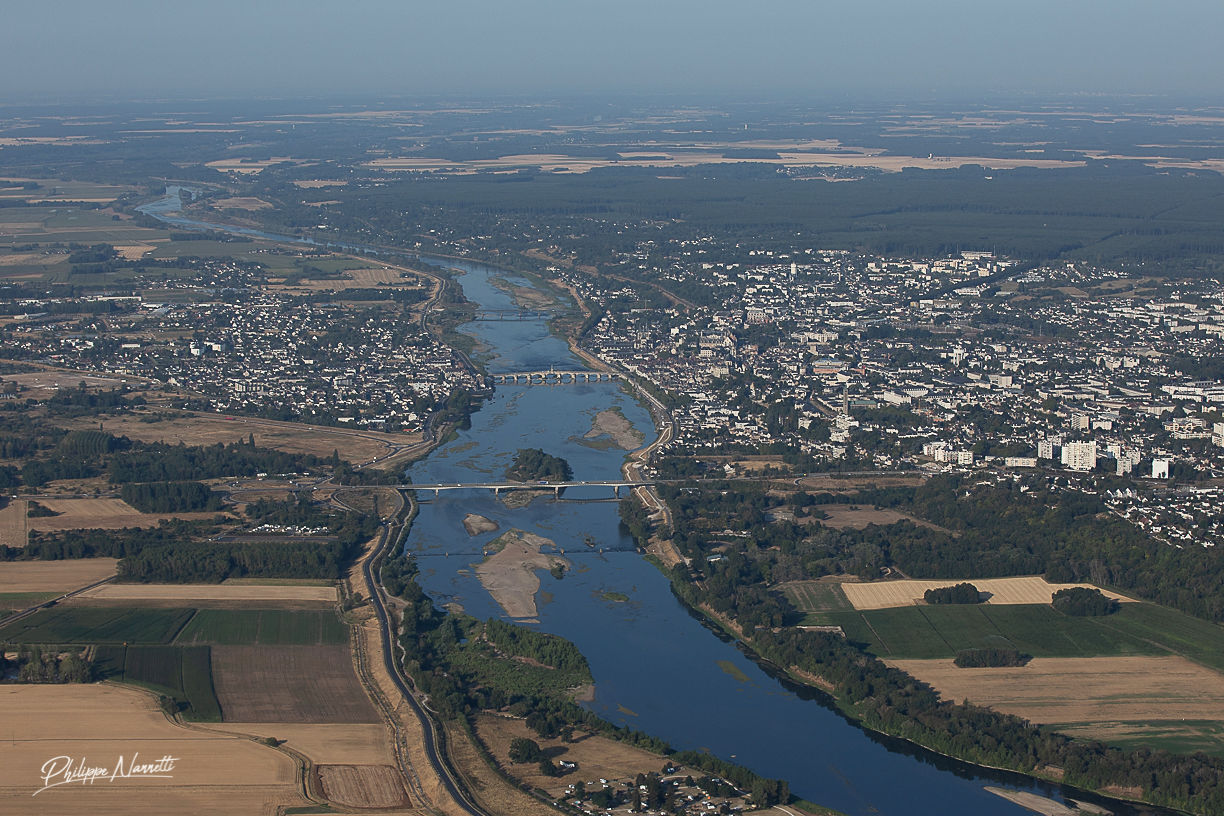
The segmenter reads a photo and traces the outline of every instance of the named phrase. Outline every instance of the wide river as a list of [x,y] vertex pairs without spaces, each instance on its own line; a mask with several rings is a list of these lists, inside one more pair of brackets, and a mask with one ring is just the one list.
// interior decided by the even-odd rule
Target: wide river
[[[472,566],[482,560],[482,546],[501,533],[468,536],[461,522],[471,512],[497,521],[503,531],[516,528],[551,539],[575,565],[560,581],[542,569],[537,628],[572,640],[588,659],[596,682],[595,700],[587,705],[604,718],[663,738],[679,749],[701,749],[746,766],[763,775],[787,779],[796,795],[847,814],[894,816],[1016,816],[1030,812],[983,789],[987,785],[1030,791],[1062,801],[1064,795],[1101,803],[1119,815],[1141,812],[1124,804],[1012,774],[967,765],[860,728],[832,708],[822,694],[769,674],[732,643],[694,617],[672,593],[667,578],[635,551],[634,542],[620,531],[611,489],[570,488],[563,499],[539,498],[526,507],[510,510],[488,490],[442,492],[439,498],[426,497],[405,545],[418,556],[423,586],[438,604],[455,602],[476,618],[506,617],[474,575]],[[472,426],[409,470],[415,483],[499,481],[518,448],[535,447],[569,460],[576,480],[618,480],[626,452],[617,448],[602,450],[578,443],[598,413],[616,407],[651,442],[655,433],[650,414],[615,383],[554,386],[501,386],[472,418]],[[585,367],[564,342],[551,335],[542,320],[474,321],[462,329],[481,341],[477,354],[491,373]],[[457,279],[468,299],[487,309],[516,309],[516,304],[496,279],[531,288],[531,281],[479,264],[425,257],[462,272]],[[183,229],[218,228],[177,215],[177,195],[145,210]],[[285,241],[299,239],[244,230],[245,234]],[[628,597],[627,603],[605,599],[609,591]]]

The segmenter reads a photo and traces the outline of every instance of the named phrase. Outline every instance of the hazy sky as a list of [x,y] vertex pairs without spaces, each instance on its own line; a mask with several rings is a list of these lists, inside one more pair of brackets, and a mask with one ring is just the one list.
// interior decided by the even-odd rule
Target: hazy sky
[[0,102],[182,96],[348,95],[689,93],[747,99],[845,96],[970,95],[994,91],[1138,93],[1219,98],[1224,90],[1224,3],[1219,0],[808,0],[445,0],[0,0]]

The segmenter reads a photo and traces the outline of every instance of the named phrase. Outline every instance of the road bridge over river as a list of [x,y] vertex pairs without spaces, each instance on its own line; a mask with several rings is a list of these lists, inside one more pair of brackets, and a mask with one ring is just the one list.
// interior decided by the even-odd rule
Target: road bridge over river
[[547,371],[513,372],[491,374],[490,378],[494,384],[560,385],[594,382],[609,382],[619,379],[620,375],[614,372],[587,370],[559,370],[551,369]]
[[597,487],[612,488],[615,496],[619,497],[621,488],[630,489],[655,484],[655,481],[582,481],[560,482],[507,482],[442,483],[436,484],[415,484],[399,486],[399,490],[433,491],[436,498],[442,491],[473,489],[482,489],[493,490],[496,495],[502,491],[519,490],[553,490],[557,496],[563,489],[579,487]]

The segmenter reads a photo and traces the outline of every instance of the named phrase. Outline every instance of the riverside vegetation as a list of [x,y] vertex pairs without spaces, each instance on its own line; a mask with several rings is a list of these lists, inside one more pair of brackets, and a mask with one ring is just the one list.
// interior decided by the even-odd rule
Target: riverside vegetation
[[[388,560],[381,570],[385,591],[407,602],[402,615],[403,632],[399,639],[405,669],[419,689],[430,696],[431,706],[443,719],[459,720],[470,730],[470,718],[481,711],[503,711],[526,720],[526,725],[542,738],[572,739],[579,729],[662,755],[676,762],[721,777],[743,790],[752,792],[752,802],[765,807],[793,800],[786,781],[763,778],[747,769],[697,751],[675,752],[663,741],[635,729],[615,726],[574,703],[574,693],[594,682],[587,661],[573,644],[562,638],[492,619],[482,622],[469,616],[440,612],[416,581],[418,569],[411,555],[401,555]],[[520,760],[532,762],[530,746],[520,745]]]
[[[900,508],[958,533],[954,535],[907,522],[858,530],[813,529],[787,520],[770,524],[764,511],[788,502],[758,485],[727,483],[660,487],[674,514],[674,543],[691,561],[669,571],[674,590],[686,603],[714,618],[762,658],[832,695],[841,711],[870,727],[972,763],[1058,778],[1073,786],[1109,792],[1140,791],[1144,801],[1197,813],[1224,812],[1224,759],[1199,754],[1186,756],[1145,748],[1127,752],[1095,741],[1079,741],[986,708],[942,700],[932,688],[864,651],[863,645],[837,635],[788,627],[798,616],[785,597],[770,588],[778,582],[841,574],[875,577],[887,566],[898,566],[914,577],[990,577],[1044,572],[1052,582],[1087,580],[1124,589],[1208,620],[1220,621],[1224,561],[1207,549],[1178,549],[1152,541],[1122,522],[1102,514],[1098,497],[1072,492],[1020,492],[1018,487],[966,486],[956,477],[937,477],[920,486],[861,491],[855,496],[793,496],[789,502],[802,507],[841,501]],[[1025,656],[1002,649],[958,654],[958,665],[1016,665]],[[1100,607],[1096,591],[1059,593],[1066,614],[1089,614]],[[626,528],[644,542],[645,510],[627,499],[621,510]],[[724,529],[750,531],[748,537],[726,537]]]

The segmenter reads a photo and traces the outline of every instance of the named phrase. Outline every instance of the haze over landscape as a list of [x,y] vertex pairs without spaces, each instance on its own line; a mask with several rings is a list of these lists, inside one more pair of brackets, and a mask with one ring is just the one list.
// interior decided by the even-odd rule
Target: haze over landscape
[[1224,27],[1224,7],[1210,0],[1036,0],[1024,3],[989,3],[955,0],[837,2],[794,0],[743,3],[730,0],[690,0],[575,3],[558,0],[415,2],[369,0],[340,4],[320,1],[251,3],[223,0],[187,4],[123,0],[103,4],[73,0],[9,4],[0,13],[8,41],[0,56],[4,101],[86,101],[211,96],[230,98],[465,94],[680,95],[750,100],[883,98],[898,101],[989,93],[1154,95],[1174,100],[1218,96],[1224,63],[1216,37]]
[[0,8],[0,725],[0,811],[19,814],[336,813],[467,816],[772,814],[776,816],[1224,815],[1224,50],[1224,5],[1206,2],[726,2],[161,2],[51,2]]

